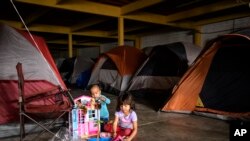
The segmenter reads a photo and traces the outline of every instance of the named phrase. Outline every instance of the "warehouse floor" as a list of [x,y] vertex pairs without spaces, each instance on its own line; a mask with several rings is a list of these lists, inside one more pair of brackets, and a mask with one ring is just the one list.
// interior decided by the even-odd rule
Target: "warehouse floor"
[[[140,141],[199,141],[203,140],[208,141],[223,141],[229,140],[229,125],[227,122],[220,120],[204,117],[194,115],[184,114],[157,112],[152,108],[147,100],[141,99],[136,101],[136,110],[138,117],[138,133],[137,140]],[[110,117],[112,120],[115,109],[117,96],[109,94],[104,94],[111,99],[111,103],[108,107],[110,112]],[[84,90],[74,89],[72,92],[73,97],[77,97],[84,93]],[[1,141],[10,141],[19,140],[19,137],[0,138]],[[42,136],[40,140],[44,141],[52,138],[52,136],[46,133]],[[31,139],[34,135],[29,135],[27,139]],[[36,141],[39,139],[35,139]]]

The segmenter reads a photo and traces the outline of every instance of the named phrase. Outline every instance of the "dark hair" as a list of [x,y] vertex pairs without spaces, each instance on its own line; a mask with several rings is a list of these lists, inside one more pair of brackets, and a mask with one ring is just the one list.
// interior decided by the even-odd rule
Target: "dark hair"
[[92,84],[89,88],[90,91],[92,88],[97,87],[101,90],[101,88],[99,84]]
[[91,84],[86,87],[86,90],[90,90],[92,87],[97,86],[102,90],[103,86],[103,84],[99,82],[97,82],[92,84]]
[[120,106],[124,104],[130,105],[130,108],[133,110],[135,110],[135,104],[132,94],[128,92],[124,92],[126,93],[121,93],[117,100],[117,104],[116,111],[120,111]]

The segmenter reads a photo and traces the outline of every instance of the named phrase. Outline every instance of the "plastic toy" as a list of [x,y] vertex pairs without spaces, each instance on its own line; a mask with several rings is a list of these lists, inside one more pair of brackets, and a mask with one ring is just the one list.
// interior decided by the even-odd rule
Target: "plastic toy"
[[70,128],[70,129],[73,140],[81,138],[81,139],[85,139],[96,136],[99,136],[100,128],[100,111],[96,105],[95,100],[93,100],[93,98],[86,96],[82,96],[75,99],[74,98],[75,106],[74,104],[74,109],[72,109],[70,119],[71,117]]

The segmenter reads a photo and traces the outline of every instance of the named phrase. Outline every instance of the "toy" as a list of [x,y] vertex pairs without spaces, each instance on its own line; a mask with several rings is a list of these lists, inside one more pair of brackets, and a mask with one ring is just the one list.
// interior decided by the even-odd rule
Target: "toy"
[[93,98],[86,96],[82,96],[75,99],[74,100],[75,103],[74,108],[71,112],[71,123],[70,121],[71,134],[73,138],[74,139],[72,140],[81,138],[82,139],[86,139],[93,136],[97,136],[99,135],[100,127],[100,111],[96,105],[95,101]]
[[112,138],[108,137],[104,137],[106,138],[98,138],[100,139],[95,138],[91,138],[86,141],[112,141]]

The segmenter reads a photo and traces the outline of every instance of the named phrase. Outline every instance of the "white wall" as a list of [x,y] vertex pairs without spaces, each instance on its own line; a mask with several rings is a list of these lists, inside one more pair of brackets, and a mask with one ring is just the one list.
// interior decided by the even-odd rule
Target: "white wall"
[[99,47],[87,47],[89,48],[84,48],[78,49],[77,54],[77,56],[85,56],[87,58],[97,58],[99,55]]
[[158,34],[154,35],[144,36],[141,38],[141,48],[153,46],[159,45],[172,43],[175,42],[188,42],[193,43],[193,35],[189,33],[191,32],[185,31],[181,31],[183,32],[166,33]]
[[[201,31],[201,47],[204,47],[205,43],[209,40],[217,37],[224,34],[230,33],[239,29],[239,28],[243,28],[250,27],[250,17],[247,17],[243,18],[232,20],[225,21],[217,23],[210,24],[202,26]],[[193,43],[193,34],[188,31],[181,31],[183,32],[164,33],[152,35],[145,36],[141,37],[141,48],[171,43],[176,42],[186,42]],[[101,44],[100,49],[99,51],[99,47],[93,47],[78,49],[77,54],[78,55],[94,58],[98,57],[99,53],[103,53],[108,51],[113,48],[118,46],[117,42],[113,42],[115,43],[109,43]],[[66,55],[56,54],[53,56],[60,57],[67,57],[67,49],[64,54]],[[127,41],[126,40],[125,45],[134,46],[134,42],[132,41]]]
[[246,28],[246,27],[250,28],[250,17],[247,17],[243,18],[237,19],[225,21],[217,23],[209,24],[202,27],[201,31],[202,35],[201,40],[202,48],[208,40],[218,37],[220,35],[231,33],[240,29],[241,28]]
[[[245,17],[247,18],[242,18],[238,19],[225,21],[217,23],[210,24],[202,26],[201,31],[201,47],[203,47],[208,40],[218,37],[220,35],[227,34],[237,30],[240,28],[246,28],[246,27],[250,28],[250,17]],[[186,31],[181,31],[183,32],[164,33],[152,35],[144,36],[141,39],[141,48],[159,45],[172,43],[175,42],[188,42],[193,43],[193,37],[192,32],[190,35],[190,32]]]
[[[95,58],[99,57],[100,53],[104,53],[108,51],[113,48],[118,46],[117,42],[113,43],[109,43],[101,44],[99,49],[99,47],[90,47],[78,49],[77,54],[79,56],[84,56],[92,58]],[[126,45],[130,46],[134,46],[134,42],[132,41],[126,41],[125,44]]]
[[[101,44],[100,47],[100,53],[104,53],[108,51],[113,48],[118,46],[118,43],[116,42],[112,42],[114,43],[109,43]],[[134,46],[134,42],[132,41],[125,41],[125,43],[123,44],[130,46]]]

